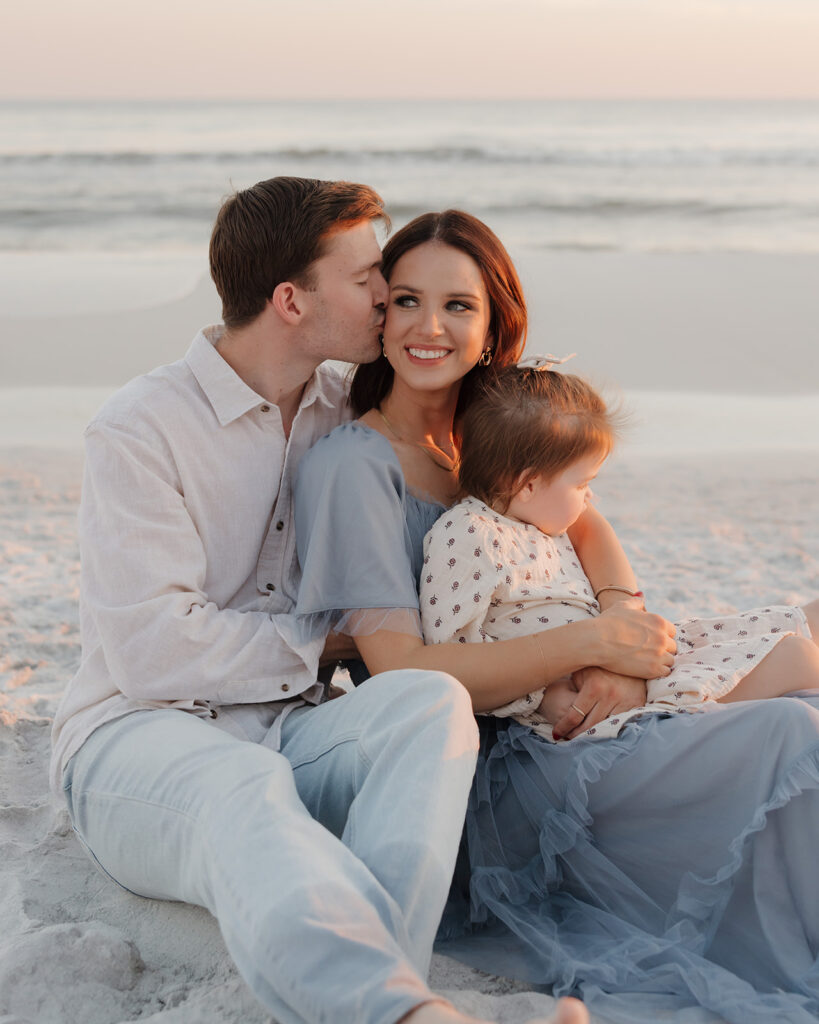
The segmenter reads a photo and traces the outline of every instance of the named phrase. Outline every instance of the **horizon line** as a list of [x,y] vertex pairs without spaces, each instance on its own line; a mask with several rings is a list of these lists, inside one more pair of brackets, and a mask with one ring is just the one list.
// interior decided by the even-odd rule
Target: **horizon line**
[[0,95],[0,103],[144,103],[149,102],[208,103],[320,103],[337,104],[361,102],[382,104],[397,103],[429,103],[452,102],[466,103],[509,102],[720,102],[818,102],[818,94],[747,95],[695,94],[642,95],[627,94],[617,95],[564,95],[462,96],[458,95],[414,96],[404,95],[387,97],[383,96],[352,95],[343,97],[335,96],[286,96],[220,95],[194,96],[183,94],[115,96],[84,95]]

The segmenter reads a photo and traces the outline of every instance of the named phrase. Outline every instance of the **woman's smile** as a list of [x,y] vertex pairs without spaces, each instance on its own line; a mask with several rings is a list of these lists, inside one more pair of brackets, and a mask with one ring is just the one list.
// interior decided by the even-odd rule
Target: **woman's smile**
[[450,354],[450,350],[442,348],[427,349],[415,346],[411,347],[407,347],[406,350],[411,358],[422,361],[441,360]]

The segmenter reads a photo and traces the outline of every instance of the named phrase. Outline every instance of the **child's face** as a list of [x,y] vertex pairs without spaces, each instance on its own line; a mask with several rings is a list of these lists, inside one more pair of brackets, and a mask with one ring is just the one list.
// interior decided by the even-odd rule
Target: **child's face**
[[556,535],[563,533],[581,516],[592,495],[590,484],[605,461],[605,456],[598,453],[592,453],[573,462],[556,476],[546,479],[541,476],[535,477],[516,494],[507,513],[522,521],[535,526],[545,534]]

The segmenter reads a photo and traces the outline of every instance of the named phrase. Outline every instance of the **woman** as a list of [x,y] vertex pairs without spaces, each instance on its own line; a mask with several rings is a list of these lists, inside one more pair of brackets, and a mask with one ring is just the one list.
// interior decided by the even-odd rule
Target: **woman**
[[[556,994],[574,992],[612,1021],[653,1021],[664,1012],[700,1005],[734,1022],[813,1021],[819,1011],[819,909],[813,857],[819,838],[819,711],[810,701],[786,699],[722,707],[711,714],[631,723],[616,740],[549,744],[519,723],[482,719],[483,743],[467,817],[463,863],[442,928],[443,950],[485,969],[552,986]],[[577,705],[555,727],[569,738],[613,712],[644,702],[643,678],[667,673],[674,648],[670,624],[644,612],[620,590],[603,593],[606,610],[597,619],[499,643],[424,646],[418,622],[417,582],[423,570],[422,537],[455,496],[458,416],[485,367],[517,361],[525,329],[525,308],[514,268],[494,235],[471,216],[451,211],[419,218],[396,234],[385,249],[383,270],[391,286],[382,360],[357,370],[351,394],[359,420],[336,429],[304,458],[296,491],[297,530],[304,575],[298,610],[353,636],[370,674],[397,667],[433,667],[454,673],[470,691],[477,712],[506,703],[569,673],[581,670]],[[628,563],[602,518],[589,508],[570,535],[595,590],[611,584],[636,589]]]

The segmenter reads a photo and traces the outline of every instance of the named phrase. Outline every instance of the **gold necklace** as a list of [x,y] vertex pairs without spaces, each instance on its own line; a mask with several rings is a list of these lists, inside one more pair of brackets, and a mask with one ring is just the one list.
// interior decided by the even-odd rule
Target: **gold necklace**
[[[379,414],[390,431],[399,442],[411,444],[420,449],[430,460],[436,467],[450,473],[454,470],[456,460],[453,456],[449,465],[442,464],[434,457],[429,447],[420,442],[403,438],[387,418],[380,407],[376,405],[376,410]],[[442,453],[446,458],[445,453]]]

